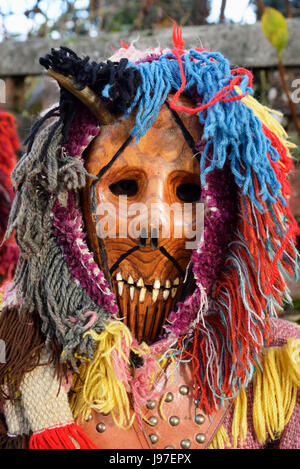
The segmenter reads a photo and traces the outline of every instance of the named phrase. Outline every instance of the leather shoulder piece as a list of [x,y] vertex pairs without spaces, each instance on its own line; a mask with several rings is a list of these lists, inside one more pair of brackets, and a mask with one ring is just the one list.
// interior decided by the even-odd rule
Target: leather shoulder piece
[[90,420],[80,424],[87,436],[95,443],[98,448],[113,449],[201,449],[207,448],[223,421],[231,404],[227,401],[221,409],[209,416],[200,410],[195,412],[195,408],[190,367],[185,366],[179,381],[171,386],[168,391],[161,400],[150,400],[144,412],[144,418],[141,423],[136,417],[131,428],[125,430],[116,426],[111,415],[104,415],[100,413],[93,412]]

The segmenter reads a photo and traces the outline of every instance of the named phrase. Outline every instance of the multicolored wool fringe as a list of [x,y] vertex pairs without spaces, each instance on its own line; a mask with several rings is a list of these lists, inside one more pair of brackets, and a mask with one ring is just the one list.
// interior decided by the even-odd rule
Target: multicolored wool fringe
[[[84,166],[84,151],[92,140],[101,130],[101,124],[69,93],[62,89],[59,106],[50,111],[35,127],[29,142],[29,151],[18,163],[13,173],[13,182],[17,191],[10,216],[7,237],[14,231],[20,250],[20,258],[14,280],[14,288],[6,299],[6,304],[14,304],[21,318],[32,316],[39,325],[39,337],[49,356],[49,366],[53,364],[53,349],[58,358],[84,379],[80,384],[74,380],[72,406],[76,414],[89,415],[92,408],[112,411],[117,425],[128,425],[128,392],[133,392],[137,414],[155,387],[155,377],[159,369],[159,361],[171,356],[176,361],[191,360],[197,406],[210,413],[221,406],[222,400],[235,398],[252,380],[263,349],[269,344],[271,321],[285,300],[290,301],[286,278],[297,278],[297,253],[294,246],[297,226],[288,206],[290,191],[286,173],[293,167],[286,135],[269,111],[252,98],[252,76],[247,70],[240,68],[232,69],[222,54],[196,48],[185,52],[180,32],[175,28],[173,50],[158,49],[141,52],[130,46],[123,47],[105,64],[82,60],[67,48],[53,51],[42,61],[47,68],[53,64],[58,72],[73,75],[78,84],[88,85],[99,93],[112,109],[120,112],[119,101],[126,117],[136,108],[136,122],[130,133],[136,142],[142,138],[155,120],[164,102],[169,99],[170,108],[198,115],[203,128],[197,147],[203,192],[207,205],[203,240],[192,255],[192,263],[196,286],[195,291],[171,313],[162,338],[147,350],[134,342],[125,326],[117,320],[118,306],[107,280],[94,261],[92,252],[88,248],[80,203],[80,195],[88,176]],[[18,371],[18,377],[34,369],[37,355],[33,352]],[[143,356],[142,366],[133,372],[130,352]],[[7,332],[12,313],[11,305],[2,314],[2,326]],[[176,101],[182,93],[195,104],[191,108],[178,106]],[[54,123],[35,135],[47,117],[57,117]],[[6,384],[7,371],[0,374],[1,385]],[[57,436],[59,422],[52,422]],[[53,431],[43,435],[51,440]]]
[[19,142],[16,130],[14,119],[12,115],[4,111],[0,110],[0,282],[4,280],[11,281],[18,259],[18,248],[12,236],[1,246],[7,226],[8,219],[13,197],[13,191],[10,177],[13,169],[16,163],[16,152],[19,148]]

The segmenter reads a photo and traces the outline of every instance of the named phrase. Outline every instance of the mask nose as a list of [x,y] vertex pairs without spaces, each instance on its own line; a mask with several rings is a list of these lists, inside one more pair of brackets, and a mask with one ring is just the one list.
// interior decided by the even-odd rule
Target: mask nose
[[157,175],[157,174],[148,180],[147,189],[144,196],[144,201],[146,212],[146,216],[142,223],[139,244],[141,248],[151,247],[153,250],[158,249],[159,245],[159,241],[162,235],[162,226],[165,221],[164,188],[164,178]]
[[157,249],[159,244],[159,236],[157,228],[150,225],[150,236],[146,229],[144,226],[141,230],[141,234],[139,242],[140,247],[143,248],[148,246],[149,244],[153,249]]
[[140,247],[150,247],[154,250],[159,248],[160,241],[163,235],[162,232],[162,228],[167,222],[165,192],[165,181],[166,175],[161,171],[156,173],[152,177],[148,179],[147,189],[145,192],[145,197],[144,201],[147,213],[147,218],[142,225],[140,240]]

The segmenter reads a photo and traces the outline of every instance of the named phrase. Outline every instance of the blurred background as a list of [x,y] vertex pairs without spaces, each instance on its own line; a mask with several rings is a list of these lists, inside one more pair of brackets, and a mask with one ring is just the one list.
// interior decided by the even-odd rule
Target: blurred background
[[[265,105],[280,111],[283,115],[276,115],[296,145],[293,154],[295,161],[295,169],[291,175],[292,193],[291,202],[293,213],[300,222],[300,46],[300,0],[107,0],[0,0],[0,108],[15,115],[21,147],[18,156],[24,151],[23,142],[36,118],[57,100],[58,92],[56,84],[43,74],[43,70],[39,63],[39,58],[49,52],[51,48],[66,45],[80,55],[87,55],[98,61],[113,54],[114,49],[120,48],[120,40],[129,43],[137,40],[140,47],[159,46],[166,47],[171,46],[172,20],[183,26],[183,35],[186,47],[201,47],[222,52],[232,64],[250,69],[254,75],[255,97]],[[292,287],[294,307],[286,307],[285,316],[289,319],[300,323],[300,282]]]

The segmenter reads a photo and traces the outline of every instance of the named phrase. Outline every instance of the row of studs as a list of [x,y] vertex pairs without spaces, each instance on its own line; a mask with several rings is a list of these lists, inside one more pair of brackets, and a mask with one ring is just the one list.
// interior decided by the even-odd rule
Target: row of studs
[[[191,441],[188,439],[183,439],[180,443],[181,449],[189,449],[191,445]],[[176,416],[172,416],[168,419],[171,426],[177,426],[180,422],[180,418]],[[198,433],[195,437],[196,442],[200,444],[204,443],[206,438],[204,433]],[[197,414],[195,418],[195,423],[199,425],[203,424],[206,418],[201,414]],[[187,385],[182,385],[179,389],[180,394],[185,395],[189,394],[189,389]],[[150,440],[153,445],[157,443],[159,439],[156,434],[150,434],[149,436]],[[158,421],[157,417],[151,416],[148,421],[151,426],[157,425]],[[173,393],[168,392],[165,398],[165,402],[172,402],[174,398]],[[151,410],[155,408],[156,404],[154,400],[148,401],[147,408]],[[163,449],[175,449],[171,446],[168,446]]]

